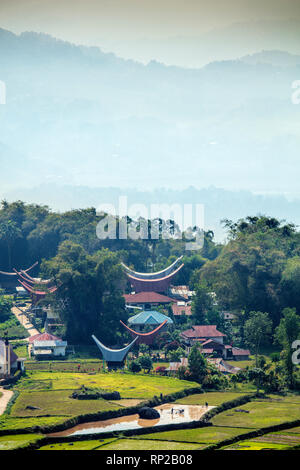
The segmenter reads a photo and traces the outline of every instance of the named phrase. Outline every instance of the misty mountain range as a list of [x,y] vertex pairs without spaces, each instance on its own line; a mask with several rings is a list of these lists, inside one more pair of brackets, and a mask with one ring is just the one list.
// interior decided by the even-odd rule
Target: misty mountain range
[[263,19],[247,22],[235,22],[230,25],[212,29],[206,32],[195,34],[162,38],[151,38],[147,37],[138,39],[109,40],[102,35],[100,31],[98,36],[94,36],[93,44],[99,44],[104,51],[113,51],[121,57],[134,58],[144,63],[154,59],[169,65],[179,65],[183,67],[202,67],[214,61],[227,60],[232,60],[264,50],[271,50],[288,51],[293,54],[300,55],[300,43],[299,39],[300,23],[297,18]]
[[[98,203],[97,187],[100,195],[107,188],[136,188],[136,195],[162,187],[175,191],[173,201],[178,202],[186,187],[206,188],[212,185],[228,191],[211,193],[217,212],[211,219],[230,217],[230,213],[244,215],[260,211],[271,213],[274,206],[275,215],[297,221],[295,210],[299,203],[290,203],[283,197],[270,197],[262,206],[259,197],[248,192],[281,193],[293,197],[299,196],[299,154],[300,134],[299,130],[300,106],[291,103],[292,83],[300,78],[300,56],[277,50],[263,51],[234,60],[213,62],[199,69],[189,69],[166,65],[153,61],[146,65],[130,60],[125,60],[95,47],[76,46],[47,35],[29,32],[17,35],[2,29],[0,33],[0,80],[5,82],[7,91],[6,104],[0,106],[0,132],[1,196],[29,199],[35,194],[38,200],[60,208],[67,206],[64,194],[70,194],[70,208]],[[228,213],[219,214],[220,202],[228,196]],[[43,196],[48,192],[51,197],[46,201]],[[57,197],[59,193],[62,198],[60,205]],[[242,211],[232,210],[237,205]],[[284,209],[275,209],[278,204]]]

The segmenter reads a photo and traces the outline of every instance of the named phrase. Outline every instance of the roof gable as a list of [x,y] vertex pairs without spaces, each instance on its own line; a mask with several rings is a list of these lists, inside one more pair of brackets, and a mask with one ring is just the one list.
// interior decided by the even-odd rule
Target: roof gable
[[157,311],[151,310],[145,310],[133,316],[128,319],[128,323],[132,325],[137,324],[135,325],[142,324],[147,324],[151,325],[152,324],[157,325],[163,323],[166,319],[168,323],[173,323],[172,319],[165,315]]
[[34,335],[29,338],[29,342],[31,343],[35,341],[63,341],[59,337],[52,335],[48,333],[41,333]]

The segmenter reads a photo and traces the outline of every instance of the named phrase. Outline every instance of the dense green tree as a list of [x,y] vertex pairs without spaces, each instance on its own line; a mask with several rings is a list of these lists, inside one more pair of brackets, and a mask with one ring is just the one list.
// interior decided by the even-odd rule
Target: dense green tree
[[285,373],[287,380],[288,385],[290,388],[294,388],[295,382],[294,378],[294,374],[295,366],[292,359],[293,350],[292,346],[294,341],[299,339],[300,331],[300,319],[295,310],[296,309],[286,308],[283,311],[283,316],[280,323],[276,329],[275,336],[277,342],[282,346],[283,350],[283,358]]
[[0,322],[2,322],[6,321],[6,320],[10,314],[11,309],[13,304],[11,298],[4,296],[4,291],[0,289]]
[[143,370],[148,372],[149,373],[153,366],[152,360],[150,356],[148,355],[142,355],[144,356],[140,356],[138,360],[140,365]]
[[199,349],[199,345],[195,344],[192,348],[190,353],[188,357],[188,368],[192,379],[200,383],[202,383],[203,380],[207,373],[207,362],[203,355],[201,353]]
[[206,263],[200,271],[200,278],[207,282],[212,291],[216,292],[219,303],[222,308],[233,310],[244,310],[247,314],[251,311],[268,311],[275,327],[279,324],[281,309],[286,306],[293,307],[298,303],[299,296],[284,293],[284,287],[291,269],[285,272],[288,259],[299,256],[300,235],[292,224],[284,224],[271,217],[262,216],[258,217],[248,217],[237,222],[225,221],[225,226],[228,230],[228,241],[217,258]]
[[213,305],[213,299],[211,294],[205,282],[203,281],[197,285],[195,291],[195,295],[193,296],[192,305],[192,314],[197,324],[201,325],[206,323],[206,316],[208,311],[212,309]]
[[262,345],[268,343],[272,329],[272,322],[269,317],[268,313],[258,312],[252,311],[254,312],[250,312],[249,319],[245,323],[244,331],[245,339],[246,344],[251,348],[255,355],[256,367],[258,367],[258,356]]
[[59,287],[54,302],[54,306],[59,312],[66,326],[67,339],[71,344],[91,342],[91,335],[94,334],[107,344],[115,344],[123,333],[119,320],[127,321],[127,315],[122,294],[124,289],[124,274],[117,255],[106,250],[102,250],[89,256],[82,247],[69,241],[65,241],[60,246],[57,255],[49,261],[43,261],[42,271],[46,277],[53,277]]
[[8,261],[8,268],[10,272],[12,269],[12,249],[16,240],[21,237],[21,231],[17,224],[13,220],[9,220],[4,222],[0,223],[0,237],[5,243],[7,247]]

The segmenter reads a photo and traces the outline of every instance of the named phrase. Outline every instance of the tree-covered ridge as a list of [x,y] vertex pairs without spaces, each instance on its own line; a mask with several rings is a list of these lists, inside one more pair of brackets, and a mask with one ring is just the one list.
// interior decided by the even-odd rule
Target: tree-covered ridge
[[[212,231],[205,233],[203,249],[199,252],[185,252],[185,239],[163,238],[163,228],[166,222],[159,219],[159,239],[154,239],[109,239],[97,239],[96,230],[97,225],[104,215],[97,215],[96,208],[80,209],[59,213],[51,211],[49,207],[24,203],[20,201],[9,203],[3,200],[0,212],[0,270],[9,271],[14,267],[23,269],[37,261],[48,260],[57,255],[60,244],[67,240],[80,245],[90,255],[101,249],[106,248],[114,252],[119,252],[124,262],[139,271],[159,270],[170,264],[179,256],[183,254],[185,266],[178,278],[178,284],[189,284],[194,270],[204,265],[206,259],[214,259],[219,253],[221,246],[214,243]],[[116,218],[118,234],[120,220]],[[127,218],[127,224],[132,223],[131,219]],[[147,222],[150,227],[150,221]]]
[[299,297],[300,235],[292,224],[285,224],[275,219],[264,216],[258,217],[248,217],[237,222],[224,221],[229,232],[228,243],[224,245],[220,254],[216,259],[206,263],[200,271],[200,279],[205,280],[209,286],[217,295],[224,308],[244,310],[248,312],[255,311],[269,312],[276,327],[279,322],[282,309],[286,307],[295,307],[299,313],[300,309]]

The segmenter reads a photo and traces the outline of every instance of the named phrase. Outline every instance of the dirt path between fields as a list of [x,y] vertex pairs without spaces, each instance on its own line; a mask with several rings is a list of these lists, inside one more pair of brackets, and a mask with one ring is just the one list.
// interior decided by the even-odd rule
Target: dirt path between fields
[[9,401],[13,394],[13,391],[9,390],[6,390],[1,387],[0,388],[0,395],[2,392],[2,396],[0,398],[0,414],[1,416],[4,412],[6,408]]
[[[28,332],[30,336],[32,336],[40,333],[29,321],[27,318],[26,314],[24,313],[22,308],[17,307],[13,307],[11,311],[15,315],[18,320],[24,327]],[[27,341],[28,341],[28,338],[23,339]]]

